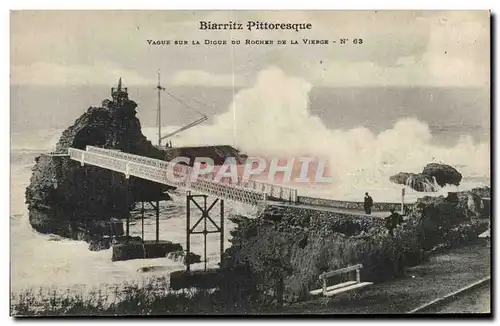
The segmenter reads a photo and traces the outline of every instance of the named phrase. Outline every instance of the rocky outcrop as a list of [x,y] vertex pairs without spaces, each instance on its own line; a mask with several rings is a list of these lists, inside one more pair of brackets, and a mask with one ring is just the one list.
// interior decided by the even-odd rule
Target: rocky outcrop
[[487,186],[483,187],[475,188],[469,191],[459,192],[458,195],[461,205],[463,205],[470,216],[473,216],[483,218],[489,218],[491,213],[491,191],[490,187]]
[[30,183],[26,190],[26,202],[28,207],[30,223],[35,230],[44,233],[52,233],[78,240],[86,235],[114,236],[123,234],[123,227],[115,228],[115,235],[103,231],[103,223],[115,218],[121,220],[129,216],[130,209],[136,200],[143,196],[152,201],[158,198],[169,199],[168,195],[164,194],[168,187],[131,177],[128,181],[119,173],[87,165],[82,167],[78,162],[70,160],[66,153],[69,147],[84,149],[88,145],[120,150],[135,154],[162,159],[165,153],[152,145],[141,132],[141,126],[136,114],[136,103],[128,99],[127,93],[118,88],[113,94],[113,100],[105,100],[102,107],[91,107],[68,128],[62,134],[57,144],[55,153],[45,154],[37,157]]
[[391,176],[389,180],[394,183],[408,186],[413,189],[420,192],[433,192],[438,191],[439,188],[448,185],[454,185],[458,186],[461,182],[462,176],[456,169],[448,165],[435,163],[431,163],[426,165],[422,172],[423,173],[415,173],[401,172],[395,175]]
[[[447,246],[460,245],[476,241],[478,236],[488,228],[488,223],[470,218],[475,215],[468,207],[468,198],[473,192],[451,193],[447,196],[421,198],[410,209],[405,221],[394,230],[393,235],[389,234],[382,219],[378,218],[369,219],[347,214],[315,211],[296,207],[272,207],[264,210],[256,220],[241,216],[234,217],[230,220],[238,226],[231,233],[231,247],[224,252],[221,268],[228,268],[241,264],[246,264],[250,271],[253,285],[257,292],[255,295],[269,303],[279,303],[281,294],[283,301],[291,302],[309,298],[309,291],[321,288],[322,284],[317,278],[321,273],[360,263],[364,266],[361,272],[361,280],[380,282],[401,274],[406,267],[417,265],[426,257],[426,252],[443,243]],[[334,281],[342,282],[347,280],[339,278]]]
[[471,192],[474,194],[479,196],[483,198],[491,198],[491,188],[487,186],[483,186],[485,187],[480,187],[472,189]]
[[451,166],[443,164],[434,163],[430,163],[425,166],[421,173],[429,178],[434,178],[436,182],[439,186],[452,185],[458,186],[462,180],[462,176],[456,169]]
[[390,181],[394,183],[408,186],[413,189],[420,192],[434,192],[438,190],[438,188],[433,179],[426,176],[422,174],[409,173],[405,172],[401,172],[389,178]]

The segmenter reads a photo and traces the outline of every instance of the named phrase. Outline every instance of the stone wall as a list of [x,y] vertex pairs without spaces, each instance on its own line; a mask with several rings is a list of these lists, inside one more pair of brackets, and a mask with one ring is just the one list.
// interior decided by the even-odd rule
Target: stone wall
[[[358,210],[364,211],[363,202],[346,201],[328,199],[303,196],[298,196],[298,202],[301,204],[317,205],[321,206],[339,208]],[[372,211],[390,211],[391,208],[393,208],[397,211],[401,211],[401,203],[375,202]],[[414,204],[405,204],[409,208]]]

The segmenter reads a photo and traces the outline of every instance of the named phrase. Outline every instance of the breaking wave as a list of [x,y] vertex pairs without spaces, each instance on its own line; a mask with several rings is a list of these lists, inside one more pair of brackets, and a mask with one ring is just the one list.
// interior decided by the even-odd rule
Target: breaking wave
[[[432,161],[452,165],[465,176],[460,189],[489,184],[490,168],[490,142],[477,143],[469,134],[461,135],[453,146],[440,146],[434,139],[428,124],[413,117],[408,117],[395,122],[392,127],[376,134],[363,125],[349,130],[327,128],[319,116],[311,115],[308,106],[312,85],[302,79],[287,75],[278,68],[271,67],[260,72],[252,86],[238,92],[226,112],[216,116],[212,124],[198,126],[172,137],[174,146],[231,144],[250,156],[283,157],[315,156],[328,159],[330,172],[335,182],[326,186],[309,186],[301,189],[301,193],[340,199],[360,200],[366,191],[371,192],[377,200],[399,200],[401,186],[389,183],[389,177],[399,172],[421,172],[424,166]],[[37,150],[45,151],[53,149],[63,130],[50,129],[20,134],[12,134],[11,147],[16,153]],[[153,143],[157,139],[156,128],[143,128],[143,132]],[[178,126],[164,126],[163,132],[174,131]],[[378,108],[373,106],[372,111],[376,114]],[[412,197],[412,191],[408,188],[407,194]],[[323,109],[336,110],[335,106]],[[344,114],[345,110],[339,110],[339,115]]]
[[[218,115],[212,125],[204,125],[186,131],[173,139],[174,145],[193,145],[232,144],[249,155],[266,155],[271,157],[308,156],[327,157],[335,182],[327,187],[310,187],[304,192],[340,199],[360,199],[366,191],[372,192],[377,200],[400,200],[400,186],[389,183],[389,177],[399,172],[421,172],[424,166],[431,162],[439,162],[455,166],[464,176],[464,182],[469,176],[477,181],[468,184],[462,184],[462,189],[489,183],[490,169],[490,143],[476,143],[470,135],[462,135],[452,147],[439,146],[435,142],[428,124],[413,117],[407,117],[396,122],[391,128],[375,134],[363,125],[349,130],[330,130],[325,126],[320,117],[311,115],[308,109],[309,95],[312,85],[299,78],[288,76],[278,68],[272,67],[259,73],[253,86],[237,93],[233,102],[225,113]],[[145,128],[144,132],[149,139],[155,139],[155,128]],[[378,109],[373,106],[374,115]]]
[[[399,200],[401,186],[389,183],[389,176],[402,171],[419,173],[428,162],[442,162],[454,166],[465,176],[460,187],[464,189],[489,183],[490,167],[490,143],[475,143],[472,137],[463,134],[452,147],[437,146],[428,125],[412,117],[399,120],[391,128],[379,133],[374,133],[364,126],[348,130],[330,130],[323,123],[321,118],[310,114],[308,108],[311,85],[301,79],[285,75],[280,69],[270,68],[260,73],[253,86],[239,92],[226,112],[217,116],[213,124],[199,126],[180,134],[172,139],[174,145],[194,145],[231,144],[249,155],[266,155],[272,157],[283,157],[304,155],[328,157],[335,183],[322,187],[306,187],[298,193],[340,199],[360,200],[366,191],[371,192],[375,201],[389,201]],[[60,286],[75,284],[96,285],[143,278],[137,269],[148,264],[167,266],[169,270],[183,269],[182,264],[164,259],[144,261],[140,260],[112,263],[110,259],[111,251],[90,252],[86,243],[67,240],[54,241],[53,237],[36,233],[29,225],[24,195],[31,173],[30,168],[37,153],[52,150],[63,130],[50,129],[11,134],[11,225],[12,289],[54,284]],[[161,224],[161,235],[166,239],[184,244],[184,222],[182,198],[178,198],[178,209],[166,208],[165,214],[169,221]],[[215,238],[208,249],[210,263],[216,264],[218,260],[218,244]],[[156,138],[156,128],[143,128],[143,133],[153,142]],[[146,239],[154,239],[154,225],[150,219]],[[134,224],[131,228],[133,235],[140,234],[140,227]],[[201,238],[193,244],[193,250],[197,251],[202,242]],[[231,225],[226,226],[226,239],[230,238]],[[247,207],[232,207],[237,211],[245,211]],[[163,131],[174,130],[176,126],[168,126]],[[447,187],[443,191],[455,188]]]

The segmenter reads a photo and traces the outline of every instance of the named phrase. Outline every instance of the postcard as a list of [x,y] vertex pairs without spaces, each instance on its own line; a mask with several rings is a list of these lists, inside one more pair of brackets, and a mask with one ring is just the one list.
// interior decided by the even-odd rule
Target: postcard
[[11,12],[10,105],[11,127],[10,316],[134,316],[307,314],[312,315],[409,315],[462,313],[466,316],[491,316],[491,174],[490,11],[303,11],[181,10],[68,11],[20,10]]

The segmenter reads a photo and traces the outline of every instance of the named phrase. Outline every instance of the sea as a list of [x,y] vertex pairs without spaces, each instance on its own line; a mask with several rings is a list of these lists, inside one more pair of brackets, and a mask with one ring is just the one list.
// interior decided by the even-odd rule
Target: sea
[[[425,195],[439,195],[448,191],[465,190],[490,184],[490,95],[488,89],[414,87],[346,88],[316,88],[302,81],[271,71],[250,87],[235,90],[221,87],[179,87],[168,90],[182,102],[163,94],[162,129],[167,132],[197,118],[201,112],[209,116],[209,120],[172,138],[173,146],[220,144],[232,145],[250,155],[273,155],[281,157],[308,155],[326,157],[333,172],[333,184],[302,186],[298,194],[328,198],[361,201],[365,192],[369,192],[375,201],[399,202],[402,186],[391,184],[387,178],[398,172],[420,172],[426,163],[439,162],[452,165],[464,175],[460,187],[447,187],[434,194],[418,193],[406,188],[408,202]],[[70,125],[90,106],[99,106],[102,100],[109,97],[109,87],[101,86],[62,87],[34,86],[11,86],[11,201],[10,214],[11,290],[14,294],[27,289],[53,288],[64,289],[99,288],[126,282],[143,282],[151,277],[166,276],[172,271],[184,269],[182,263],[166,258],[111,262],[112,250],[90,251],[87,243],[39,233],[30,227],[25,199],[25,190],[29,183],[35,156],[53,150],[63,130]],[[160,239],[178,242],[185,246],[185,220],[186,204],[184,195],[178,192],[171,201],[161,203]],[[141,121],[143,133],[154,143],[157,138],[156,118],[156,103],[154,89],[142,86],[129,86],[129,96],[138,103],[138,116]],[[216,266],[220,257],[218,235],[208,235],[207,263],[210,268]],[[226,217],[235,214],[254,216],[257,209],[245,205],[228,203],[226,207]],[[150,216],[145,219],[145,239],[155,239],[154,219]],[[203,235],[192,237],[192,251],[203,255]],[[235,226],[226,218],[225,248],[229,247],[230,231]],[[131,231],[133,235],[141,235],[141,222],[137,219],[132,222]],[[157,271],[139,272],[140,267],[161,266]],[[194,265],[195,270],[203,268],[204,263]]]

